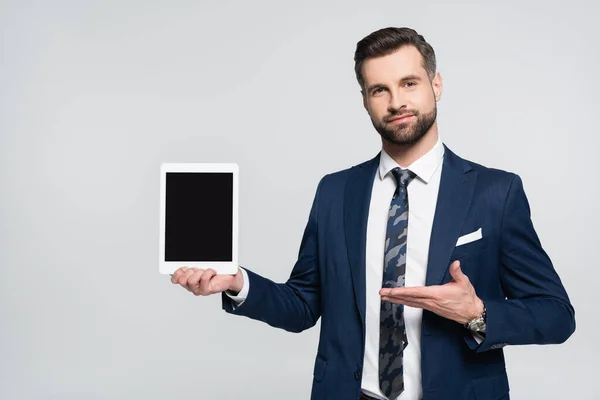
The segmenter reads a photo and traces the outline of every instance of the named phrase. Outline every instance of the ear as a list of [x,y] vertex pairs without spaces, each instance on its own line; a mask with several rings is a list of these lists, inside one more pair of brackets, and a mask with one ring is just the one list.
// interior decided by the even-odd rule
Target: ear
[[436,101],[437,103],[440,99],[442,94],[443,88],[443,81],[441,76],[439,72],[437,72],[434,77],[431,83],[434,93]]
[[363,101],[363,106],[368,112],[367,102],[365,94],[363,90],[361,90],[361,93]]

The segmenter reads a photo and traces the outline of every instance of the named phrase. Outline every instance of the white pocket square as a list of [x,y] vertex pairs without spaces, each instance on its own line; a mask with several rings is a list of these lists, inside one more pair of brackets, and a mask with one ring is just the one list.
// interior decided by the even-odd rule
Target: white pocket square
[[482,238],[482,228],[479,228],[478,230],[468,234],[461,236],[457,241],[456,246],[460,246],[480,239]]

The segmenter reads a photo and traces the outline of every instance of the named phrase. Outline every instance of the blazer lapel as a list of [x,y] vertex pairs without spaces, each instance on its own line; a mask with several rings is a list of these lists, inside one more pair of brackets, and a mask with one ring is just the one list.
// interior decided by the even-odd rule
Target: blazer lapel
[[[445,152],[436,208],[433,224],[430,243],[426,279],[426,285],[435,285],[441,283],[448,268],[451,255],[461,231],[463,223],[470,206],[476,181],[477,172],[472,169],[470,165],[451,151],[444,144]],[[364,329],[366,304],[366,240],[368,216],[372,190],[373,180],[378,167],[381,153],[378,153],[374,158],[353,168],[352,173],[346,185],[344,200],[344,230],[356,303]]]
[[374,158],[353,168],[352,174],[347,181],[344,198],[344,226],[346,242],[356,302],[364,329],[366,301],[366,243],[367,223],[372,190],[373,180],[379,164],[380,152]]
[[426,277],[426,285],[436,285],[441,283],[445,274],[449,267],[450,258],[462,228],[463,223],[471,203],[477,176],[477,172],[471,168],[469,164],[451,151],[444,144],[445,150],[442,172],[428,255],[428,263]]

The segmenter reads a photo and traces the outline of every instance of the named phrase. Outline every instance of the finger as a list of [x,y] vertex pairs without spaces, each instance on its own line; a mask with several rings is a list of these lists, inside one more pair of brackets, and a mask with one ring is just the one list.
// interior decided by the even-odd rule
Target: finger
[[194,273],[196,269],[195,268],[191,268],[187,270],[182,274],[180,276],[178,279],[178,282],[180,285],[188,290],[190,290],[190,289],[187,285],[187,281],[189,277],[190,276]]
[[402,299],[394,297],[384,296],[382,296],[381,299],[382,301],[386,301],[398,304],[406,305],[406,303],[411,302],[406,299]]
[[431,286],[422,286],[420,287],[410,287],[388,288],[384,288],[380,290],[380,295],[384,296],[395,297],[401,299],[433,299],[438,291],[437,287]]
[[195,295],[199,295],[200,294],[198,291],[199,286],[199,282],[202,276],[205,272],[205,270],[203,269],[196,269],[194,273],[190,276],[188,277],[187,281],[187,285],[190,289]]
[[210,290],[210,280],[216,275],[216,271],[213,271],[215,270],[208,268],[202,276],[199,283],[199,290],[201,294],[205,295],[212,294]]
[[189,268],[186,267],[182,267],[178,269],[171,275],[171,281],[173,284],[177,284],[178,282],[179,277]]
[[452,277],[457,281],[461,281],[465,280],[466,276],[462,271],[460,267],[460,261],[456,260],[451,265],[449,270]]
[[435,307],[435,306],[431,301],[425,300],[411,300],[399,302],[393,300],[395,299],[391,298],[388,301],[394,302],[398,304],[403,304],[404,306],[421,309],[427,310],[434,311]]
[[181,268],[179,268],[173,272],[174,273],[170,275],[171,277],[171,282],[176,285],[178,277],[181,272]]
[[433,304],[433,300],[423,299],[407,299],[395,297],[390,297],[386,296],[381,298],[383,300],[398,304],[403,304],[406,306],[420,308],[428,308]]
[[429,301],[423,300],[418,300],[396,299],[398,298],[384,296],[382,299],[383,300],[410,307],[424,309],[431,309],[433,305]]

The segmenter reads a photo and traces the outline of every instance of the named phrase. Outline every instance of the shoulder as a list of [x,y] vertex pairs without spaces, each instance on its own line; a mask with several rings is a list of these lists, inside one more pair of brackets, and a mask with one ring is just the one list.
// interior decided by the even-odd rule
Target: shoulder
[[329,173],[322,177],[319,183],[319,190],[333,193],[343,191],[349,181],[355,179],[360,178],[373,173],[379,165],[379,160],[380,154],[378,154],[369,160],[368,160],[347,168]]
[[464,164],[466,171],[477,173],[477,180],[479,185],[489,187],[489,186],[500,187],[507,191],[514,182],[521,182],[519,175],[517,173],[503,169],[492,167],[470,160],[462,158],[454,153],[446,147],[446,153],[448,157],[455,158]]

